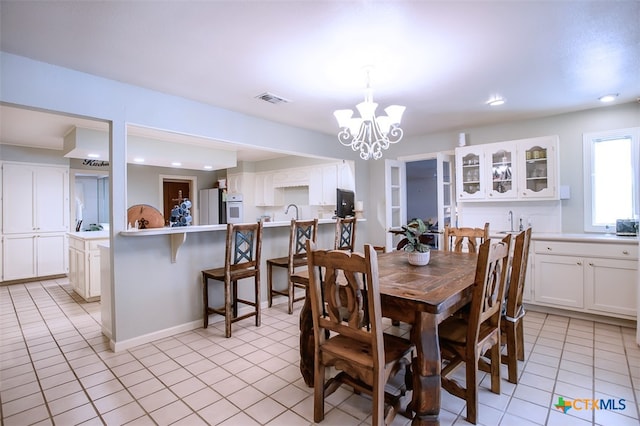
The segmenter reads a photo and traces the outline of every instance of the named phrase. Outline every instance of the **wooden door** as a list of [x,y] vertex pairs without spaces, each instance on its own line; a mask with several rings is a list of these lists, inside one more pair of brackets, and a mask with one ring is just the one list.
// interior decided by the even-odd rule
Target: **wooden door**
[[163,211],[165,226],[169,225],[171,215],[171,211],[175,205],[179,205],[183,199],[187,198],[191,200],[190,191],[190,181],[165,181],[163,183]]

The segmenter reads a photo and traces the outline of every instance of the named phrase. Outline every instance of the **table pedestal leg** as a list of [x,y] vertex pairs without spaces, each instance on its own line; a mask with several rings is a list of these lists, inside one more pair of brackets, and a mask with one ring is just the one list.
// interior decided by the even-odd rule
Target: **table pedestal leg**
[[441,368],[440,351],[437,330],[437,320],[435,315],[418,312],[415,323],[411,331],[411,339],[416,345],[417,355],[413,362],[413,396],[410,408],[415,414],[412,425],[439,425],[440,396],[441,384]]

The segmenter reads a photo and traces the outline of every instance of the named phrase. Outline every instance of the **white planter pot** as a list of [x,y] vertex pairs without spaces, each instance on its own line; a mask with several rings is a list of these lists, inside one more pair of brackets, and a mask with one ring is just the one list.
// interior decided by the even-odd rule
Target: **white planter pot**
[[408,261],[411,265],[418,266],[423,266],[428,264],[430,260],[430,251],[428,252],[409,252],[408,255]]

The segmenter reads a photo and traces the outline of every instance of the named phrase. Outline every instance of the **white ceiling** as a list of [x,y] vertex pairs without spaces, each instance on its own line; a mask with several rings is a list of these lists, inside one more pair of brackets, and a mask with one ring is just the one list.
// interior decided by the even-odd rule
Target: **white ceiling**
[[[640,95],[640,1],[626,1],[373,1],[102,1],[0,1],[0,49],[15,54],[280,122],[329,134],[338,133],[332,110],[353,107],[363,98],[364,66],[373,66],[372,83],[374,98],[383,108],[390,104],[407,105],[402,127],[408,136],[444,131],[462,131],[470,127],[599,107],[598,96],[609,93],[620,93],[616,103],[632,102]],[[20,139],[45,146],[64,129],[43,126],[45,133],[37,135],[41,116],[19,129],[20,120],[4,120],[4,106],[0,141],[18,144]],[[267,91],[292,101],[287,104],[274,105],[254,98]],[[503,106],[491,108],[484,103],[493,95],[501,95],[508,101]]]

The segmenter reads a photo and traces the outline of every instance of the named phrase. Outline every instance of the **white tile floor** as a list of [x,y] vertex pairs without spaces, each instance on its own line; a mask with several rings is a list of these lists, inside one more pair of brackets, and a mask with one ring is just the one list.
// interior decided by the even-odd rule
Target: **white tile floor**
[[[263,311],[262,326],[257,329],[249,319],[233,325],[233,338],[224,339],[222,323],[174,336],[119,353],[111,353],[99,327],[100,312],[99,303],[84,303],[74,295],[66,278],[0,287],[0,392],[2,424],[7,426],[41,424],[174,425],[308,425],[313,423],[312,392],[302,381],[298,366],[298,315],[287,315],[284,304]],[[526,318],[526,362],[521,365],[521,380],[517,386],[502,380],[502,394],[492,394],[482,381],[480,393],[479,424],[488,425],[639,425],[637,402],[640,398],[640,350],[635,343],[635,330],[559,316],[529,312]],[[328,398],[327,413],[323,425],[362,425],[370,423],[370,405],[365,398],[341,389]],[[615,400],[619,409],[619,399],[624,399],[625,410],[569,409],[566,414],[553,407],[561,395],[566,400],[588,399]],[[465,424],[465,402],[442,392],[441,425]],[[409,419],[397,415],[394,425],[408,425]]]

